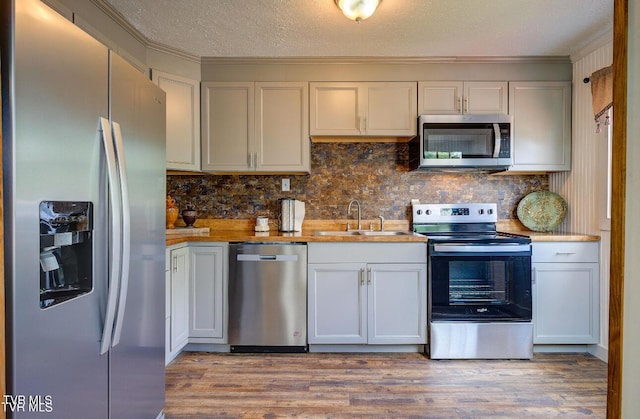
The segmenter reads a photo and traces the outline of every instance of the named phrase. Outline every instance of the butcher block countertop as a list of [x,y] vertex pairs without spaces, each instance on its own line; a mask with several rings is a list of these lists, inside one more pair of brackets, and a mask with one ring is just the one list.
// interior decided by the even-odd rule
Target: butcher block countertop
[[[411,234],[395,236],[367,236],[363,235],[345,236],[335,236],[331,235],[321,236],[315,234],[319,231],[345,231],[347,220],[315,220],[303,221],[303,232],[278,232],[277,220],[269,220],[270,232],[254,232],[255,220],[198,220],[195,227],[208,227],[210,232],[191,235],[187,228],[182,228],[185,234],[167,234],[166,242],[167,246],[186,242],[369,242],[373,243],[386,242],[427,242],[426,237],[416,234]],[[385,222],[385,231],[400,231],[409,232],[409,222],[391,220]],[[380,230],[379,220],[362,220],[362,226],[368,230],[371,222],[375,231]],[[349,220],[354,230],[356,222]]]
[[538,232],[532,231],[523,226],[518,220],[514,219],[508,220],[499,220],[497,223],[497,230],[502,232],[527,236],[531,238],[532,242],[555,242],[578,241],[599,241],[600,237],[596,235],[591,235],[572,233],[542,232]]
[[[210,219],[198,220],[195,225],[195,230],[180,226],[166,236],[166,246],[189,242],[347,242],[380,243],[391,242],[395,243],[426,242],[427,238],[419,234],[391,236],[375,236],[357,235],[351,236],[315,235],[319,231],[345,231],[347,221],[354,228],[355,221],[351,220],[305,220],[303,224],[303,231],[290,233],[278,232],[276,220],[270,220],[270,232],[254,232],[255,220],[227,220]],[[516,220],[498,221],[497,227],[499,231],[529,236],[533,242],[576,241],[598,241],[600,237],[591,235],[548,233],[533,232],[520,225]],[[410,231],[410,223],[405,220],[386,220],[385,225],[385,231]],[[380,230],[379,220],[362,220],[363,228],[368,229],[372,222],[374,231]]]

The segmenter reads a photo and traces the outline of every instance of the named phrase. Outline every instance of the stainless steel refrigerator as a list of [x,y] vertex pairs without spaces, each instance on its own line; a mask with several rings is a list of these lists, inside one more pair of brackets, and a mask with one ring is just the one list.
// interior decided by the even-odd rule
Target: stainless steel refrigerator
[[7,390],[11,398],[4,408],[16,417],[42,416],[43,412],[58,418],[153,418],[161,415],[164,404],[164,280],[165,114],[164,93],[124,60],[37,0],[17,0],[1,2],[3,141],[5,233],[5,276],[7,296]]

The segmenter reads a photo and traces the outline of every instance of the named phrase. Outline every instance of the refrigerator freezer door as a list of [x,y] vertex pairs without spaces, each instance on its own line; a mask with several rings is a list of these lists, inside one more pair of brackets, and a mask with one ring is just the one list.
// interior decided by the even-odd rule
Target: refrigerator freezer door
[[[8,392],[29,397],[50,396],[54,417],[85,418],[89,413],[106,418],[108,405],[108,357],[98,355],[106,301],[107,239],[100,177],[102,161],[97,117],[108,115],[108,50],[62,17],[36,0],[15,1],[15,20],[14,45],[3,42],[2,48],[9,46],[15,54],[13,62],[3,62],[3,70],[9,69],[15,87],[10,101],[3,101],[3,105],[12,109],[13,123],[5,133],[5,203],[7,254],[5,261],[7,280],[8,336]],[[41,201],[84,201],[94,203],[93,258],[93,291],[46,309],[39,308],[39,205]],[[42,412],[29,412],[28,404],[24,413],[17,413],[16,417],[42,416]]]
[[111,369],[110,379],[111,399],[110,414],[112,418],[135,417],[154,417],[162,411],[164,404],[164,345],[165,297],[164,292],[165,210],[165,95],[162,91],[120,57],[112,52],[110,56],[111,98],[110,116],[113,123],[119,124],[127,163],[131,242],[129,276],[126,306],[120,312],[115,324],[122,324],[119,340],[110,351]]

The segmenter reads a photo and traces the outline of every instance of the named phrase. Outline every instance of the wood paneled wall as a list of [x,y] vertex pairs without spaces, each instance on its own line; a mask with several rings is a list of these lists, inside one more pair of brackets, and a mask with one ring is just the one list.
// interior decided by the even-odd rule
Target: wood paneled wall
[[595,71],[612,64],[613,56],[613,44],[612,40],[573,63],[573,74],[572,157],[572,171],[555,173],[550,175],[550,189],[558,193],[567,200],[570,210],[569,216],[559,228],[561,232],[577,232],[596,235],[600,233],[599,222],[598,189],[593,187],[600,184],[599,177],[607,175],[599,170],[598,156],[599,152],[598,141],[602,140],[605,136],[597,136],[592,107],[590,85],[582,82],[583,78],[588,77]]
[[598,142],[606,141],[606,134],[596,134],[596,124],[594,120],[590,84],[583,83],[583,79],[590,76],[594,71],[611,65],[613,60],[613,38],[611,33],[598,40],[579,57],[574,57],[573,72],[572,159],[572,171],[554,173],[549,176],[550,190],[560,194],[567,200],[569,207],[569,216],[558,229],[563,232],[594,234],[601,236],[600,249],[600,313],[601,335],[596,354],[606,360],[608,344],[609,288],[609,275],[610,231],[601,230],[599,200],[607,198],[600,195],[599,187],[602,183],[601,177],[607,177],[606,168],[600,164],[602,148]]

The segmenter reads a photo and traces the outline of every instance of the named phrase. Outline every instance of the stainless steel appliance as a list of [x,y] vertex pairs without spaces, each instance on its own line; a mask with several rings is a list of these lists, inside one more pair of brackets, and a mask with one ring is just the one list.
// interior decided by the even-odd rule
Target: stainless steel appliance
[[503,114],[476,114],[464,115],[423,115],[418,118],[418,136],[410,144],[410,161],[412,169],[458,169],[494,171],[503,171],[513,164],[511,129],[511,117]]
[[438,359],[443,358],[528,359],[532,357],[533,341],[531,281],[531,245],[528,237],[496,232],[497,204],[413,204],[413,231],[428,236],[428,306],[429,338],[428,351],[431,358]]
[[125,61],[38,0],[2,1],[1,11],[4,190],[7,311],[7,383],[9,396],[27,403],[4,406],[16,418],[41,416],[45,412],[61,418],[153,418],[161,416],[164,404],[164,282],[165,116],[164,93]]
[[230,245],[229,312],[229,341],[232,352],[307,352],[307,247],[303,244],[260,244],[242,243]]

